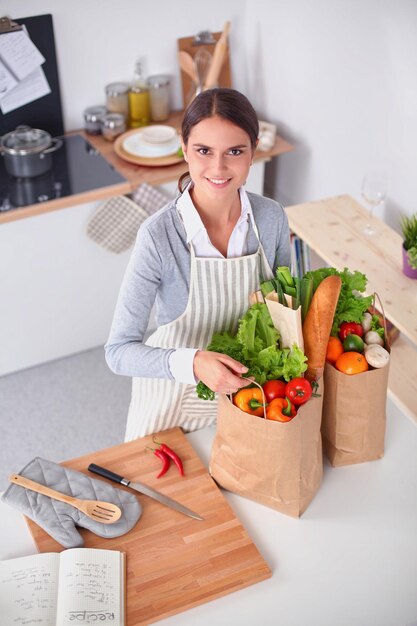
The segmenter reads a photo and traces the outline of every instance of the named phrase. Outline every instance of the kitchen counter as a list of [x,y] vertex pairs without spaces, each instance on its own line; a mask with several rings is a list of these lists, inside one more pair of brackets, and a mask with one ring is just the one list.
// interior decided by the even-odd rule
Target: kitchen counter
[[[302,518],[298,520],[230,493],[223,493],[273,571],[273,578],[158,622],[162,626],[227,626],[237,620],[240,626],[385,626],[415,626],[417,617],[417,596],[414,589],[417,576],[417,469],[417,430],[389,400],[385,458],[380,460],[348,467],[332,468],[326,464],[322,486]],[[0,502],[0,560],[36,553],[35,547],[23,517],[17,512]],[[214,428],[207,428],[186,435],[207,467]]]
[[[101,136],[88,135],[83,130],[77,130],[66,134],[66,136],[81,135],[107,161],[114,170],[120,174],[123,180],[114,185],[102,186],[64,197],[55,198],[50,200],[6,211],[0,211],[0,224],[30,217],[80,204],[102,200],[117,195],[129,194],[140,184],[145,182],[152,185],[159,185],[177,180],[188,168],[184,161],[174,165],[159,167],[140,166],[129,163],[118,157],[113,148],[113,143],[108,141]],[[273,149],[266,151],[257,151],[254,158],[254,162],[265,162],[278,155],[291,151],[295,148],[281,137],[277,135]],[[180,129],[183,111],[172,112],[166,123]]]

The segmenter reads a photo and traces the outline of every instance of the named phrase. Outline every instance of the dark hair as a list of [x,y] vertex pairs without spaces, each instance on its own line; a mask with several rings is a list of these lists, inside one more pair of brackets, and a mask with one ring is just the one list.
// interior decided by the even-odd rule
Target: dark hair
[[[228,88],[217,88],[204,91],[194,98],[185,111],[181,129],[182,138],[184,143],[187,144],[192,128],[205,119],[217,116],[231,122],[246,132],[250,139],[252,149],[255,150],[258,138],[259,130],[259,125],[257,115],[252,105],[247,98],[243,94],[236,90]],[[190,179],[188,171],[180,177],[178,184],[179,191],[182,193]]]

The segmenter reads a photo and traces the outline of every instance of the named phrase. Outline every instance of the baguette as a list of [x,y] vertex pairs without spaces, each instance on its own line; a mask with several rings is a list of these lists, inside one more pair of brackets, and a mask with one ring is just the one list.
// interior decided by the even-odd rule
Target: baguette
[[317,380],[322,376],[324,369],[327,347],[342,284],[341,278],[336,275],[331,275],[323,279],[315,291],[303,324],[304,351],[307,358],[307,370],[304,375],[310,382]]

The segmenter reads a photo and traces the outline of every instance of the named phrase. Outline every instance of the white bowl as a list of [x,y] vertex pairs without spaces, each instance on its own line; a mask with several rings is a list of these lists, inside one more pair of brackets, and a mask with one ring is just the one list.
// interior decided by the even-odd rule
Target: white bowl
[[176,129],[170,126],[164,125],[155,125],[153,126],[145,127],[142,132],[142,139],[148,143],[154,144],[158,144],[165,143],[172,141],[176,135]]

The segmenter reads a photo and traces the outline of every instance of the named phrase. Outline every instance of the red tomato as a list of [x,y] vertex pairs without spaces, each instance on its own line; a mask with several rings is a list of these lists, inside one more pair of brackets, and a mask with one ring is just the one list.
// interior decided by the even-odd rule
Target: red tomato
[[286,386],[286,396],[291,400],[293,404],[298,405],[303,404],[309,400],[312,394],[312,387],[310,383],[307,379],[299,377],[300,378],[295,378],[289,381]]
[[349,322],[343,322],[340,327],[339,336],[342,341],[346,338],[348,334],[355,334],[362,338],[363,334],[363,329],[361,323]]
[[267,402],[271,402],[274,398],[281,398],[285,397],[286,383],[280,380],[269,380],[262,386],[265,396]]

